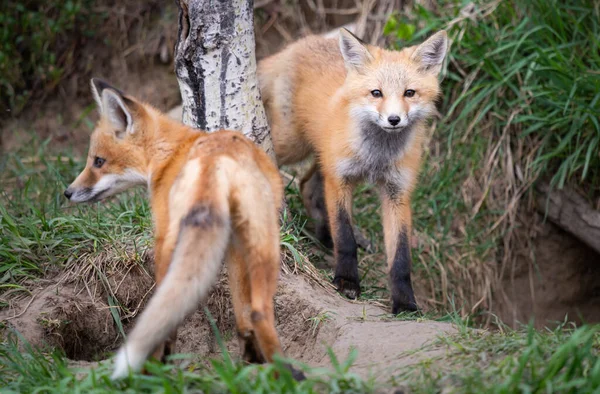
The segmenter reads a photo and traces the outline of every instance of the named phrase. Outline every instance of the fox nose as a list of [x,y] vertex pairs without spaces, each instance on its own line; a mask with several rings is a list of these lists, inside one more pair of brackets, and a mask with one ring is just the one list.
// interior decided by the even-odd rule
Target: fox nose
[[73,192],[69,189],[67,188],[64,192],[65,197],[68,199],[70,199],[73,194]]
[[400,123],[401,119],[398,115],[392,115],[388,117],[388,122],[393,126],[395,126]]

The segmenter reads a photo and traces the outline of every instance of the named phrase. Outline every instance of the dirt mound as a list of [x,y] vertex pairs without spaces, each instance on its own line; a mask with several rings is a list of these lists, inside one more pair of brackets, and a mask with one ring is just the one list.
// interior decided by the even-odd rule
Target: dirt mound
[[[90,283],[68,281],[62,276],[53,281],[45,281],[44,287],[32,290],[33,297],[15,303],[13,307],[0,312],[0,321],[5,321],[8,325],[21,333],[28,341],[37,346],[46,345],[61,348],[68,358],[75,360],[94,361],[100,360],[120,342],[120,329],[128,328],[135,313],[145,302],[154,282],[152,278],[143,268],[134,266],[127,271],[118,272],[90,286]],[[116,310],[117,300],[122,307],[120,327],[115,323],[120,314]],[[114,316],[111,308],[115,310]]]
[[[289,275],[283,278],[282,288],[277,297],[279,302],[287,297],[290,303],[300,304],[301,317],[310,322],[309,330],[303,332],[303,341],[299,343],[300,347],[294,347],[286,333],[280,330],[284,345],[289,356],[302,360],[313,366],[330,366],[330,361],[326,350],[330,346],[339,359],[345,359],[354,347],[359,353],[358,361],[350,370],[364,377],[371,376],[385,380],[399,368],[442,354],[445,350],[441,348],[433,348],[412,353],[416,350],[436,339],[440,335],[457,331],[451,324],[423,320],[419,321],[399,321],[392,318],[387,311],[375,305],[363,302],[351,302],[343,298],[332,290],[325,289],[298,276]],[[303,303],[310,305],[311,309],[302,308]]]
[[[70,359],[91,361],[96,360],[107,350],[113,347],[118,334],[107,305],[97,300],[91,300],[78,294],[73,285],[62,285],[54,283],[33,293],[33,297],[28,300],[23,300],[8,310],[3,310],[0,316],[0,321],[13,328],[32,344],[36,346],[49,346],[61,348]],[[16,315],[14,311],[21,311]]]
[[[367,303],[350,302],[340,297],[331,289],[310,282],[302,275],[282,274],[276,300],[276,324],[286,355],[314,366],[328,366],[330,363],[326,348],[331,347],[340,359],[346,358],[352,348],[358,349],[360,362],[353,366],[353,371],[363,376],[389,377],[391,373],[399,368],[433,356],[442,350],[410,353],[441,334],[455,331],[451,325],[426,321],[419,322],[391,320],[383,309]],[[74,284],[62,285],[56,282],[35,291],[33,298],[21,300],[10,309],[0,312],[0,320],[20,333],[31,343],[38,346],[47,345],[63,349],[71,360],[96,361],[107,357],[122,343],[122,336],[103,292],[91,298],[85,288]],[[178,332],[177,352],[198,354],[201,360],[217,356],[220,351],[203,309],[200,309],[187,319]],[[226,275],[222,276],[205,304],[213,317],[228,349],[236,356],[239,352]],[[130,272],[121,282],[120,289],[137,286],[138,291],[115,292],[119,302],[127,301],[131,305],[143,304],[152,284],[140,278],[138,274]],[[135,319],[127,318],[122,322],[126,333]]]

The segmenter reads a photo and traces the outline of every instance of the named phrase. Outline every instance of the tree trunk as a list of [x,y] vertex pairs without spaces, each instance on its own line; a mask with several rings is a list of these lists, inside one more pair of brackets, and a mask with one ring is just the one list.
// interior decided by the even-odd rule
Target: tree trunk
[[222,129],[239,130],[260,146],[274,159],[274,153],[268,124],[257,83],[253,12],[253,0],[178,0],[179,12],[179,27],[178,38],[175,49],[175,68],[182,96],[183,110],[182,116],[184,124],[210,132]]
[[548,184],[543,183],[539,183],[536,188],[539,193],[537,200],[537,204],[538,210],[554,223],[558,226],[575,236],[597,252],[600,253],[600,213],[592,208],[585,200],[574,191],[566,188],[562,190],[552,190]]

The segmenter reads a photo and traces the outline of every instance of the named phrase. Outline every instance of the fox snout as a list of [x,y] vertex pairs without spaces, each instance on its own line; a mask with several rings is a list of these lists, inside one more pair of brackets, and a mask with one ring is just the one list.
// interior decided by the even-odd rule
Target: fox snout
[[399,124],[401,120],[401,117],[397,115],[390,115],[387,120],[391,126],[395,126]]
[[66,198],[71,201],[76,202],[83,202],[88,201],[94,198],[92,194],[92,188],[77,188],[70,185],[63,193]]
[[90,202],[97,201],[102,193],[95,193],[93,187],[77,187],[71,184],[64,190],[63,194],[69,201],[78,203],[85,202]]
[[65,197],[74,202],[95,202],[122,192],[138,185],[147,185],[147,180],[146,176],[132,169],[127,169],[122,173],[118,174],[116,173],[106,174],[99,177],[95,176],[91,171],[85,169],[82,173],[64,192]]
[[392,112],[387,115],[382,113],[377,124],[388,132],[393,133],[397,132],[409,126],[408,116],[409,115],[395,112]]
[[102,178],[97,176],[87,165],[72,183],[65,189],[63,193],[66,198],[72,202],[80,203],[89,201],[95,199],[98,195],[96,187]]

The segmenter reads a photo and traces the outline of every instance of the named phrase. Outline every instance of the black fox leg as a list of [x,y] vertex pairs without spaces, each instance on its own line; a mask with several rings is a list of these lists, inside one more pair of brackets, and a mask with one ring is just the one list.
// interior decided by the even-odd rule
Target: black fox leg
[[411,213],[408,198],[402,196],[392,199],[388,196],[384,194],[382,200],[383,220],[387,260],[390,280],[392,299],[392,313],[396,314],[403,311],[414,311],[418,310],[411,281],[411,258],[410,247]]
[[325,200],[325,194],[323,177],[317,163],[314,163],[313,166],[301,181],[301,193],[304,205],[309,215],[315,222],[315,233],[316,237],[325,247],[330,248],[334,245],[331,236]]
[[355,299],[359,297],[360,293],[360,282],[358,272],[357,247],[353,231],[351,220],[351,206],[352,190],[351,186],[337,181],[336,179],[325,179],[325,192],[327,208],[334,248],[334,254],[336,265],[333,283],[340,293],[351,299]]

